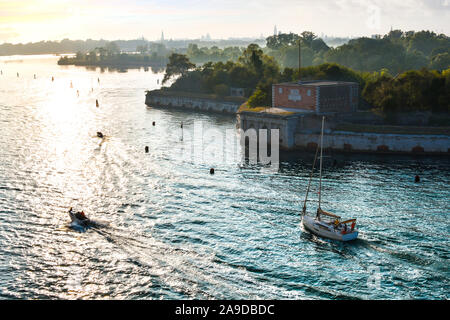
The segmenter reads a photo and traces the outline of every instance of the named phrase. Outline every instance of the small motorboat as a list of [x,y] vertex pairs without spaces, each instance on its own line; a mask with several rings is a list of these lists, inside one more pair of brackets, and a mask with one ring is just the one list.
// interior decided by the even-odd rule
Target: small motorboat
[[87,227],[90,225],[91,221],[90,219],[85,216],[84,211],[78,212],[73,211],[73,210],[71,207],[68,212],[71,219],[71,222],[83,227]]

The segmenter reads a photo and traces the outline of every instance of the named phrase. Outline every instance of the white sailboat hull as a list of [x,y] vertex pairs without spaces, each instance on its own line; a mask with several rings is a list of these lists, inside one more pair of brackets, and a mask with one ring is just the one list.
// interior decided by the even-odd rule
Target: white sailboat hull
[[302,223],[305,228],[310,232],[314,234],[322,237],[340,241],[348,241],[356,239],[358,235],[358,230],[354,229],[352,232],[343,233],[342,230],[336,230],[333,225],[315,219],[306,215],[302,217]]

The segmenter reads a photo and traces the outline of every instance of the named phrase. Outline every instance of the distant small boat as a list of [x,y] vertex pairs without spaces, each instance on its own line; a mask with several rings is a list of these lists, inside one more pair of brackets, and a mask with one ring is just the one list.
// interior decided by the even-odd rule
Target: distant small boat
[[316,216],[314,217],[306,215],[306,204],[316,161],[319,147],[317,148],[308,186],[302,212],[302,218],[301,222],[305,229],[312,233],[321,237],[327,238],[340,241],[348,241],[356,239],[358,235],[358,231],[355,227],[356,223],[356,219],[352,219],[341,221],[341,217],[332,213],[321,210],[322,163],[323,153],[323,140],[324,122],[325,116],[322,119],[322,126],[320,140],[320,169],[319,192],[319,204],[316,212]]
[[99,229],[105,227],[107,227],[109,223],[107,222],[95,221],[85,216],[83,211],[79,212],[77,212],[73,211],[71,207],[68,212],[71,220],[70,227],[75,230],[83,232],[91,228]]
[[88,227],[90,224],[90,219],[85,216],[83,211],[81,212],[74,212],[71,207],[68,212],[72,223],[82,227]]

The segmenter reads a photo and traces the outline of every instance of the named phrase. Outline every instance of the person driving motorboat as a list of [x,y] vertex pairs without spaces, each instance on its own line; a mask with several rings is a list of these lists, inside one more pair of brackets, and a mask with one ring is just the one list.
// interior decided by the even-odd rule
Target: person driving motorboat
[[86,220],[87,218],[85,215],[84,211],[83,211],[76,213],[76,217],[81,220]]
[[74,213],[73,210],[72,206],[69,210],[69,213],[72,219],[75,218],[82,221],[84,220],[88,220],[88,219],[85,214],[84,211]]

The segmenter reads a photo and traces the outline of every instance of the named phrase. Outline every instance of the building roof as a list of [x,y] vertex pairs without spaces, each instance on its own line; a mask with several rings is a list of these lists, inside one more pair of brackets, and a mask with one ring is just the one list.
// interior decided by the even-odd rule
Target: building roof
[[315,80],[311,81],[305,81],[287,82],[275,84],[276,85],[297,86],[314,86],[318,87],[322,86],[326,86],[347,85],[352,85],[359,84],[356,82],[336,81],[322,80],[321,80]]

